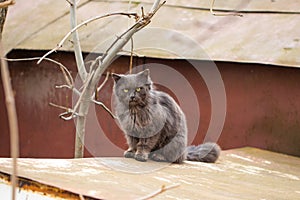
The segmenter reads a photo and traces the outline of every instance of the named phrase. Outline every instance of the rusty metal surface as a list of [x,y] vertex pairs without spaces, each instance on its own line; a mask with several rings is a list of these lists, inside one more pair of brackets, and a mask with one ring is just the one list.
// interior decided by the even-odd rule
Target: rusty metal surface
[[[270,1],[246,0],[237,2],[233,0],[229,1],[216,1],[214,8],[224,10],[241,10],[245,12],[244,17],[216,17],[211,15],[208,10],[210,1],[177,1],[169,1],[157,14],[149,27],[136,35],[135,49],[150,48],[146,51],[137,52],[150,57],[208,59],[227,61],[269,63],[278,65],[298,67],[300,63],[299,55],[300,49],[300,29],[294,28],[300,26],[300,16],[298,10],[300,2],[291,0],[287,1],[283,0]],[[13,48],[30,49],[53,49],[69,30],[69,24],[68,7],[64,1],[59,1],[52,3],[45,1],[34,1],[19,2],[10,9],[4,32],[4,43],[7,51]],[[107,41],[114,39],[115,35],[125,30],[130,24],[128,19],[123,17],[113,17],[95,22],[80,30],[80,36],[82,40],[82,49],[87,52],[104,50],[97,48]],[[139,12],[142,4],[147,11],[151,5],[151,0],[134,2],[129,6],[128,1],[81,1],[78,11],[78,18],[79,22],[94,16],[117,11],[132,11]],[[72,45],[69,41],[62,49],[67,50],[72,50]],[[182,52],[189,50],[183,55],[170,53],[171,50]],[[198,47],[194,49],[190,46],[191,41],[197,42]],[[163,54],[158,49],[164,50]]]
[[[65,159],[19,159],[19,176],[25,178],[75,193],[102,199],[137,199],[145,196],[159,189],[163,186],[168,186],[179,183],[179,187],[165,192],[155,197],[154,199],[220,199],[224,200],[245,199],[298,199],[300,195],[299,180],[300,182],[300,158],[292,157],[252,148],[244,148],[232,150],[222,152],[221,157],[216,164],[212,164],[192,162],[187,162],[181,165],[164,165],[160,163],[150,162],[142,163],[132,159],[120,158],[99,158],[75,159],[71,160]],[[6,173],[11,173],[10,164],[11,160],[8,158],[0,158],[0,171]]]
[[[252,146],[296,156],[300,156],[299,136],[300,100],[300,74],[298,68],[286,68],[253,64],[248,64],[216,62],[225,86],[227,98],[227,110],[225,123],[218,142],[223,149],[227,149],[248,146]],[[10,63],[14,91],[16,95],[17,110],[19,119],[20,141],[20,149],[21,157],[48,158],[73,158],[75,126],[73,121],[65,122],[58,117],[62,110],[48,106],[49,102],[67,106],[72,104],[72,95],[64,90],[54,90],[55,85],[64,84],[63,77],[59,69],[50,63],[44,62],[40,65],[36,65],[35,61]],[[189,130],[189,143],[197,144],[202,143],[207,134],[208,127],[211,121],[212,109],[210,95],[204,80],[186,60],[170,60],[135,58],[133,63],[137,65],[151,63],[160,63],[168,66],[182,74],[192,86],[196,93],[196,99],[186,98],[188,102],[184,110],[187,117]],[[85,156],[121,156],[126,146],[124,136],[114,120],[100,107],[96,107],[96,116],[91,117],[86,136],[86,148]],[[0,156],[9,157],[9,135],[2,86],[0,81],[0,139]],[[61,52],[53,55],[53,59],[60,61],[68,67],[74,77],[76,76],[75,63],[72,52]],[[129,58],[119,57],[108,70],[118,73],[125,73],[128,69]],[[109,80],[103,89],[99,99],[111,108],[112,80]],[[8,55],[12,58],[30,56],[39,56],[45,53],[41,51],[15,51]],[[196,100],[201,113],[200,121],[194,120],[195,104]],[[181,83],[174,79],[168,79],[169,83],[166,87],[172,86],[180,88]],[[203,66],[210,64],[203,61],[197,61],[196,65]],[[153,73],[151,77],[155,80],[165,73],[157,74]],[[196,130],[191,128],[196,125]]]

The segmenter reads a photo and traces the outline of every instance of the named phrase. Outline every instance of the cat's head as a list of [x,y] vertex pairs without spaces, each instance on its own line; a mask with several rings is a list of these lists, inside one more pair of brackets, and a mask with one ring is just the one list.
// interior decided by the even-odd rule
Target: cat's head
[[130,74],[126,75],[114,74],[113,72],[112,76],[114,80],[114,93],[116,97],[119,101],[125,105],[129,105],[129,107],[134,106],[140,106],[142,107],[147,105],[148,98],[149,96],[149,92],[152,88],[152,82],[150,76],[150,71],[147,69],[143,71],[136,74]]

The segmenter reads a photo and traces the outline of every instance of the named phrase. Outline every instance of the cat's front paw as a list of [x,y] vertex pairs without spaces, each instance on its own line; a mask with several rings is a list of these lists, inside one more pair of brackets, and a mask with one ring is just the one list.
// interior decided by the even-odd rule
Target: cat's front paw
[[134,158],[135,156],[135,152],[131,151],[132,150],[128,150],[124,152],[124,157],[127,158]]
[[159,162],[166,162],[167,161],[165,157],[161,154],[157,153],[152,153],[150,157],[152,160]]
[[135,158],[137,161],[146,162],[148,158],[148,154],[142,153],[136,153],[135,156]]

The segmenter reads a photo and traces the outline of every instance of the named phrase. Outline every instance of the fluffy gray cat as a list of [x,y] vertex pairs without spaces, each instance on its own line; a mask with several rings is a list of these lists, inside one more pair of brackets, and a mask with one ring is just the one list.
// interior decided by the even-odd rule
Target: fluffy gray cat
[[148,158],[157,161],[177,163],[181,163],[185,160],[208,162],[215,162],[219,157],[221,149],[216,143],[207,143],[196,146],[191,146],[187,147],[187,128],[186,119],[184,114],[173,98],[166,93],[155,90],[152,83],[148,69],[139,73],[126,75],[112,74],[114,81],[113,93],[115,97],[115,109],[119,124],[125,135],[129,149],[123,153],[126,158],[134,158],[139,161],[147,161]]

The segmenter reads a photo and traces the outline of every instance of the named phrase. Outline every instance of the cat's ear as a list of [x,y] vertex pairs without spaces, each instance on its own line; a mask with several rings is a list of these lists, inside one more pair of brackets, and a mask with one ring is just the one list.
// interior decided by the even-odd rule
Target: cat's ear
[[147,69],[143,71],[138,74],[139,80],[140,80],[146,85],[152,85],[152,82],[150,76],[150,71],[151,70]]
[[150,70],[148,69],[143,70],[145,71],[140,72],[140,74],[146,77],[149,77],[150,75]]
[[150,70],[149,69],[145,69],[144,71],[138,73],[138,76],[142,78],[144,79],[142,80],[146,80],[149,81],[150,79]]
[[114,79],[115,83],[117,83],[120,79],[122,76],[118,74],[113,73],[111,74],[113,79]]

